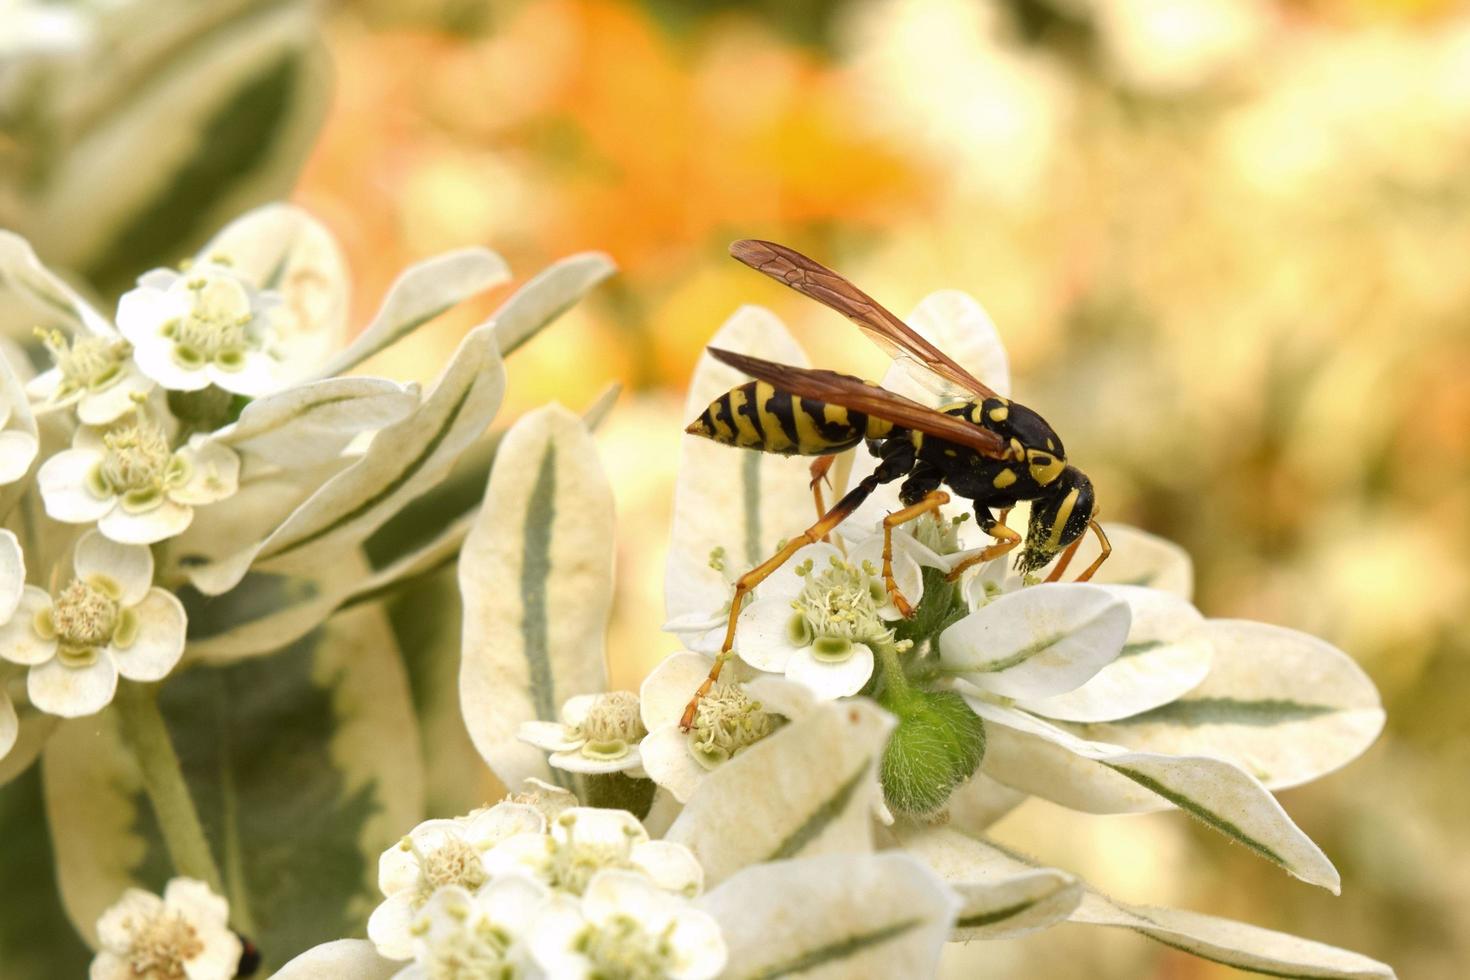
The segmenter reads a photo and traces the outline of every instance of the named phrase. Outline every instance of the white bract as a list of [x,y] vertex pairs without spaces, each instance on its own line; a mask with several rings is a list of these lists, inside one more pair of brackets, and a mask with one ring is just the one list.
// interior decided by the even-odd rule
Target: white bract
[[596,872],[608,869],[639,871],[662,890],[692,898],[703,889],[703,870],[691,852],[681,845],[652,839],[637,818],[625,811],[573,806],[552,820],[548,831],[524,832],[504,840],[484,855],[484,867],[490,875],[521,874],[533,876],[555,890],[581,895]]
[[37,411],[47,411],[74,406],[81,422],[88,425],[107,425],[134,408],[136,399],[150,394],[156,383],[141,371],[131,357],[132,347],[121,335],[80,333],[68,339],[60,330],[37,332],[53,360],[53,367],[37,376],[27,384],[26,391],[37,403]]
[[718,923],[712,916],[691,906],[687,900],[666,893],[639,874],[615,870],[601,870],[590,879],[579,899],[564,895],[556,897],[539,916],[530,940],[533,957],[548,976],[568,980],[617,977],[621,980],[707,980],[721,974],[728,956]]
[[206,884],[189,878],[175,878],[167,884],[162,897],[137,889],[128,889],[120,900],[104,912],[96,924],[100,949],[90,964],[89,980],[136,980],[140,978],[187,978],[191,980],[227,980],[235,976],[242,953],[242,941],[228,928],[229,902],[212,892]]
[[193,264],[182,273],[160,268],[140,276],[137,287],[120,298],[116,322],[121,333],[134,347],[133,356],[142,372],[169,390],[196,391],[212,385],[237,394],[257,397],[279,387],[277,376],[276,331],[272,319],[282,300],[274,291],[261,290],[230,267],[228,257],[220,255]]
[[41,710],[68,718],[93,714],[111,702],[120,675],[133,681],[161,681],[178,662],[184,648],[186,619],[182,605],[173,594],[152,586],[153,556],[147,547],[119,544],[91,530],[76,543],[73,577],[53,593],[35,586],[25,586],[13,611],[0,628],[0,657],[29,667],[27,686],[30,702]]
[[145,406],[135,406],[135,413],[105,428],[79,427],[72,448],[53,455],[42,466],[37,477],[48,515],[67,523],[94,523],[109,538],[124,543],[151,544],[182,533],[193,521],[194,507],[214,503],[234,495],[239,485],[240,460],[235,451],[204,436],[194,436],[183,447],[172,448],[165,428]]
[[619,772],[639,773],[641,766],[639,743],[646,733],[640,714],[638,696],[629,692],[617,691],[601,694],[583,695],[568,699],[561,711],[562,722],[527,721],[521,724],[519,734],[521,740],[550,752],[550,764],[566,771],[596,774]]
[[414,962],[393,975],[395,980],[466,980],[471,977],[504,980],[527,976],[533,973],[525,943],[548,898],[547,889],[536,881],[518,876],[506,876],[493,880],[474,893],[459,885],[447,885],[436,891],[410,925]]
[[517,803],[504,802],[455,819],[436,819],[423,822],[380,856],[378,881],[386,900],[372,912],[367,925],[368,936],[384,958],[403,960],[414,955],[412,926],[416,916],[438,889],[457,885],[473,894],[492,879],[484,858],[499,843],[520,834],[540,835],[546,821],[534,807]]

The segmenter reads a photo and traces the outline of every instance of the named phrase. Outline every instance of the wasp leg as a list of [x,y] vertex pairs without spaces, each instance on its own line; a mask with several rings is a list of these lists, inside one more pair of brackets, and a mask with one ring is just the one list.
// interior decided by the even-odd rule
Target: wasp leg
[[1043,581],[1049,583],[1059,581],[1069,565],[1080,545],[1082,538],[1080,537],[1064,550],[1056,565]]
[[1110,555],[1112,550],[1109,540],[1096,519],[1089,522],[1091,528],[1095,533],[1099,541],[1101,552],[1099,556],[1074,581],[1081,582],[1089,581],[1093,575]]
[[914,609],[899,589],[893,575],[892,564],[892,534],[894,528],[927,513],[935,512],[950,499],[946,492],[934,489],[918,502],[886,516],[883,521],[884,543],[882,554],[882,574],[888,594],[903,618],[913,618]]
[[[813,461],[809,469],[811,477],[810,488],[813,492],[816,512],[819,521],[826,512],[822,488],[823,481],[831,485],[828,475],[836,459],[836,455],[823,455]],[[824,535],[822,541],[830,541],[830,535]]]
[[977,523],[984,532],[996,539],[995,543],[963,559],[950,569],[946,577],[949,582],[957,581],[969,568],[1005,555],[1016,547],[1022,539],[1020,534],[1006,525],[1005,520],[1012,508],[1006,507],[998,519],[985,512],[977,511]]

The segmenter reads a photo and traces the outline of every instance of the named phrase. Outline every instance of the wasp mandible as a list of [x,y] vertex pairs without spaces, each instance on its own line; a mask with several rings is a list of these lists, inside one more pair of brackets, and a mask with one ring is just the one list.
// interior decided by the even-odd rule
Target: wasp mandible
[[[711,356],[755,378],[718,397],[685,431],[728,445],[764,452],[827,458],[864,442],[879,465],[809,527],[737,581],[721,652],[683,715],[683,728],[691,727],[699,700],[713,686],[732,650],[737,623],[746,595],[805,545],[824,539],[880,486],[903,478],[898,497],[904,506],[883,519],[882,575],[895,606],[907,617],[914,612],[892,577],[892,530],[950,501],[942,486],[972,503],[979,528],[996,541],[956,564],[948,574],[952,581],[974,564],[1003,556],[1022,543],[1022,536],[1004,523],[1011,508],[1020,501],[1031,501],[1031,516],[1017,568],[1022,573],[1037,571],[1062,554],[1046,581],[1059,580],[1089,526],[1096,532],[1102,552],[1076,579],[1086,582],[1111,552],[1098,521],[1096,497],[1089,477],[1068,463],[1060,437],[1038,413],[993,391],[845,278],[791,248],[761,240],[740,240],[729,247],[734,258],[846,316],[930,390],[948,401],[936,410],[851,375],[789,366],[710,347]],[[813,466],[814,479],[826,470],[821,461]]]

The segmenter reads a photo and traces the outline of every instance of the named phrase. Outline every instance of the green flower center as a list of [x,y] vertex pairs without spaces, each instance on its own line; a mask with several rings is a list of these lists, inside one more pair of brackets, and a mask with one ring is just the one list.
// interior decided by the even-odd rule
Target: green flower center
[[588,758],[607,760],[618,759],[628,754],[632,745],[648,734],[640,718],[638,697],[630,692],[617,691],[598,695],[583,721],[577,727],[577,732],[586,740],[580,752]]
[[184,484],[190,476],[190,469],[185,459],[172,452],[162,429],[146,420],[114,427],[103,435],[104,457],[90,475],[88,488],[98,497],[121,496],[124,507],[133,512],[148,510],[162,503],[166,489]]
[[62,375],[62,383],[58,393],[64,395],[80,390],[99,391],[107,388],[121,378],[123,364],[131,353],[131,345],[120,339],[91,336],[80,336],[70,341],[59,331],[37,331]]
[[792,604],[801,621],[795,619],[787,626],[792,642],[818,643],[824,638],[863,642],[889,639],[893,635],[877,612],[884,599],[883,585],[875,567],[865,561],[860,569],[833,555],[828,567],[814,574],[812,561],[803,562],[795,571],[805,578],[805,586]]
[[420,856],[419,864],[423,885],[420,891],[421,900],[426,900],[435,890],[450,885],[459,885],[473,893],[489,879],[479,851],[462,838],[452,837],[433,850]]
[[590,926],[573,941],[575,950],[588,958],[592,965],[590,975],[601,980],[658,980],[669,975],[674,956],[669,930],[659,936],[649,935],[633,917],[619,914],[596,926]]
[[711,769],[726,761],[742,750],[766,737],[775,729],[777,721],[774,716],[762,710],[760,703],[753,700],[738,686],[721,685],[714,688],[699,701],[693,726],[689,734],[690,751],[702,766]]
[[544,869],[546,881],[552,886],[580,896],[596,872],[607,868],[630,869],[634,867],[630,859],[633,846],[638,842],[637,829],[626,827],[622,841],[594,841],[578,840],[576,834],[576,819],[574,814],[563,814],[557,821],[566,831],[564,840],[553,836],[548,864]]
[[179,912],[164,910],[135,927],[127,959],[133,976],[148,978],[182,978],[186,976],[185,964],[204,952],[204,944],[194,927]]
[[191,300],[189,312],[164,324],[162,334],[173,341],[175,360],[185,368],[196,369],[210,362],[227,369],[236,370],[243,367],[245,352],[258,346],[250,330],[255,317],[249,292],[244,284],[228,274],[201,271],[184,281]]
[[[435,939],[425,966],[430,980],[513,980],[518,974],[517,967],[508,954],[514,939],[508,932],[483,919],[464,926],[461,931]],[[413,925],[410,931],[419,936],[429,935],[429,922],[421,920]],[[474,914],[462,909],[452,908],[449,913],[457,917]]]
[[34,625],[38,635],[58,641],[60,657],[70,666],[83,666],[95,660],[96,649],[109,643],[125,648],[136,639],[138,622],[134,610],[124,608],[120,603],[121,589],[113,580],[101,575],[95,575],[86,580],[74,579],[56,597],[50,607],[38,612]]

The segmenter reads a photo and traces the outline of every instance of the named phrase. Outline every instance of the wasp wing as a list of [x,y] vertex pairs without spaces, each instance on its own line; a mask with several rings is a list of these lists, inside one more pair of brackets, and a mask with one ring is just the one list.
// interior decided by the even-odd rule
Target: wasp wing
[[736,259],[842,314],[854,322],[895,361],[905,365],[911,375],[932,392],[945,398],[978,396],[982,398],[997,397],[995,393],[918,333],[844,277],[789,247],[761,240],[739,240],[730,245],[730,252]]
[[940,412],[853,376],[830,371],[799,368],[712,347],[707,350],[716,359],[774,387],[779,391],[839,406],[970,448],[987,457],[1005,459],[1010,457],[1008,444],[996,433],[955,416]]

